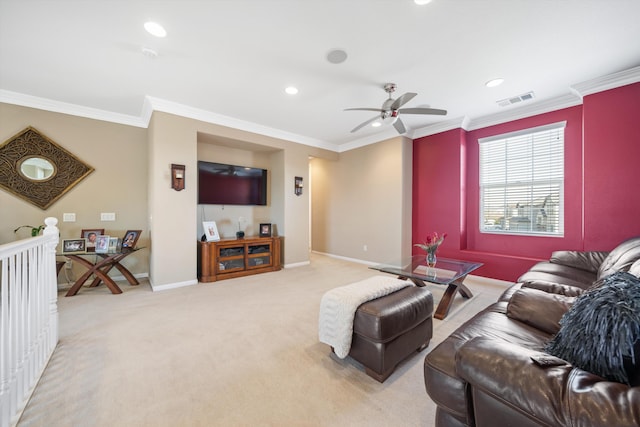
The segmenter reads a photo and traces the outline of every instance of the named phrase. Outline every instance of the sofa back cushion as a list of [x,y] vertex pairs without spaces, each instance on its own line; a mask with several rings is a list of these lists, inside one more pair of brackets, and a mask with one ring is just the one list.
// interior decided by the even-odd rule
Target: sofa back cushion
[[632,264],[636,261],[640,259],[640,237],[634,237],[623,242],[610,252],[608,256],[603,261],[598,271],[597,279],[602,279],[618,271],[628,271]]
[[577,297],[573,304],[560,321],[561,328],[546,347],[547,352],[563,359],[580,368],[610,380],[637,386],[640,357],[637,353],[640,336],[640,279],[627,272],[618,272],[608,276],[595,284],[593,288]]
[[569,309],[575,300],[575,297],[566,296],[547,292],[540,290],[523,287],[515,292],[508,303],[507,312],[507,317],[520,321],[550,334],[556,334],[560,329],[560,321],[562,317]]

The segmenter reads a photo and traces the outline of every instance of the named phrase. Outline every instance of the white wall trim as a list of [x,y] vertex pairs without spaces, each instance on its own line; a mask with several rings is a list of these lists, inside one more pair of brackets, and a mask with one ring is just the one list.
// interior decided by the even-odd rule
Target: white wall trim
[[[145,279],[149,277],[149,273],[147,272],[143,273],[139,273],[132,275],[137,279]],[[115,276],[109,276],[115,281],[126,281],[126,278],[122,275],[119,275]]]
[[[392,127],[382,132],[355,140],[345,144],[336,144],[292,133],[196,108],[150,96],[145,96],[140,116],[127,115],[24,94],[0,89],[0,102],[59,113],[143,128],[148,127],[153,111],[160,111],[184,117],[229,127],[340,153],[383,141],[399,136]],[[640,65],[633,68],[572,85],[569,89],[570,93],[560,96],[511,108],[492,114],[474,118],[465,116],[411,130],[405,136],[412,139],[428,136],[458,128],[473,130],[520,119],[581,104],[583,96],[635,83],[640,82]]]
[[190,280],[186,281],[159,285],[154,285],[151,279],[149,279],[150,284],[153,291],[161,291],[178,288],[195,285],[199,283],[197,279]]
[[302,262],[286,264],[284,266],[285,269],[301,267],[310,265],[310,261],[306,261]]
[[581,98],[585,96],[634,83],[640,82],[640,66],[639,66],[616,73],[600,77],[584,82],[576,84],[571,87],[572,92]]
[[216,124],[276,138],[334,151],[338,151],[338,145],[284,131],[239,119],[224,115],[211,112],[158,98],[147,96],[146,99],[152,107],[153,111],[160,111],[209,123]]
[[312,253],[322,255],[333,258],[347,261],[362,264],[369,266],[372,266],[380,264],[379,262],[374,262],[351,258],[338,255],[316,251],[312,251]]
[[47,99],[5,90],[0,90],[0,102],[48,111],[65,114],[92,119],[138,127],[146,128],[149,124],[140,117],[132,116],[78,105]]

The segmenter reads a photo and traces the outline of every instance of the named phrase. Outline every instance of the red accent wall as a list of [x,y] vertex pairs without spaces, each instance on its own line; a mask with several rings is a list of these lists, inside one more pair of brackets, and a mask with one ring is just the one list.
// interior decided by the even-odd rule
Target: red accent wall
[[589,250],[608,250],[623,240],[640,234],[640,83],[629,85],[584,97],[584,149],[585,191],[584,200],[585,222],[584,245]]
[[[458,129],[414,140],[413,243],[419,243],[431,232],[447,232],[448,236],[439,251],[439,255],[483,262],[484,266],[474,273],[482,276],[514,281],[537,261],[547,260],[554,250],[609,250],[625,239],[640,234],[640,191],[635,188],[640,180],[640,134],[637,130],[637,122],[640,117],[640,83],[586,96],[582,105],[468,132]],[[483,234],[479,232],[479,201],[478,138],[549,124],[566,120],[565,140],[565,237],[518,236]]]

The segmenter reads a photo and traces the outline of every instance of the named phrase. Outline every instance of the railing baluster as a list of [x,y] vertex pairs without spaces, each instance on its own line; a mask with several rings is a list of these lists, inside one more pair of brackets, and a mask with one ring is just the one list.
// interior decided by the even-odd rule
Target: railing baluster
[[57,282],[55,264],[55,251],[58,241],[57,218],[45,218],[45,235],[0,246],[0,427],[8,427],[16,424],[58,341]]

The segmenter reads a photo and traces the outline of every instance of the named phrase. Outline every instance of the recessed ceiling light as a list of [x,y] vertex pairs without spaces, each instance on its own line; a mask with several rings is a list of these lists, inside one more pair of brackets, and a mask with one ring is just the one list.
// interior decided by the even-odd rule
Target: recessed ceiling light
[[485,84],[486,87],[495,87],[501,85],[504,81],[504,79],[502,78],[498,78],[487,81]]
[[371,126],[374,127],[379,127],[383,124],[379,121],[376,121],[372,123]]
[[167,34],[166,30],[159,24],[155,22],[149,21],[144,24],[144,27],[146,31],[153,35],[157,37],[165,37]]
[[296,87],[290,86],[285,89],[285,92],[290,95],[294,95],[298,93],[298,89]]
[[414,0],[415,4],[420,5],[425,5],[431,2],[431,0]]

